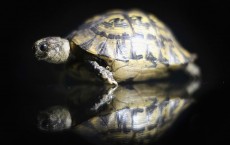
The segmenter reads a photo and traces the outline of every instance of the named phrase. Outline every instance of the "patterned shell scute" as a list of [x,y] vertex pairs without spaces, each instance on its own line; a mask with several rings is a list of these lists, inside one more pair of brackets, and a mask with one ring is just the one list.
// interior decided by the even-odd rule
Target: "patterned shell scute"
[[181,47],[168,28],[159,20],[155,16],[146,14],[142,12],[137,10],[127,11],[116,11],[111,11],[104,14],[105,15],[96,16],[85,22],[78,30],[73,33],[71,38],[73,42],[80,46],[83,49],[95,55],[101,56],[105,56],[117,60],[126,61],[130,59],[134,59],[138,60],[143,59],[150,61],[154,63],[159,62],[168,65],[176,65],[188,63],[191,59],[191,54],[182,47]]

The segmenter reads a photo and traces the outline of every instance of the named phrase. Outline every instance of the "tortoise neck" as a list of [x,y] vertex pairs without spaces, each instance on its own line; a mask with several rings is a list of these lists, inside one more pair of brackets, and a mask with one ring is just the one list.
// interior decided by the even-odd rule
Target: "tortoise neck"
[[75,42],[70,41],[70,55],[72,55],[76,61],[82,61],[84,57],[84,55],[82,51],[83,51],[79,46],[74,43]]
[[70,46],[70,52],[71,54],[75,54],[76,52],[77,46],[74,42],[70,41],[69,40]]

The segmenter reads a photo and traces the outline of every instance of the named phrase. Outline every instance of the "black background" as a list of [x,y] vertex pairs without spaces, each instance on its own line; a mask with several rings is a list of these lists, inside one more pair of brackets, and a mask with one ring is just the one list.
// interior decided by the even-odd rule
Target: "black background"
[[[229,47],[228,31],[230,15],[230,6],[222,1],[186,1],[180,0],[166,1],[154,0],[150,1],[132,0],[122,0],[92,1],[86,0],[64,1],[60,2],[56,1],[46,1],[36,0],[28,2],[24,1],[17,2],[11,1],[4,5],[1,14],[1,41],[1,69],[3,73],[1,81],[1,119],[0,143],[7,144],[13,143],[34,144],[74,144],[81,143],[83,139],[74,137],[76,136],[68,133],[60,134],[48,134],[38,131],[35,124],[37,110],[44,107],[45,97],[41,97],[44,93],[39,92],[37,86],[56,83],[55,71],[63,68],[61,67],[41,62],[36,62],[31,48],[35,40],[48,36],[65,36],[74,29],[78,27],[86,19],[96,14],[106,12],[104,11],[116,8],[124,9],[137,8],[154,14],[164,22],[171,28],[182,45],[187,49],[198,54],[197,64],[202,68],[202,89],[197,93],[198,99],[197,104],[188,115],[180,124],[175,131],[159,142],[159,144],[219,144],[229,140],[229,131],[230,127],[229,112],[229,99],[230,95],[227,93],[229,80],[229,55],[228,51]],[[55,104],[55,97],[47,103]]]

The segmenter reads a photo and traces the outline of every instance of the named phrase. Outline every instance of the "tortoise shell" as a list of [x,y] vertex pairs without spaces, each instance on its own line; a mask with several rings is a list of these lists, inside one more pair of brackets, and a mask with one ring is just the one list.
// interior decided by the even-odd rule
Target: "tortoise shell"
[[169,28],[153,15],[145,13],[141,11],[137,10],[125,11],[117,10],[115,11],[110,11],[102,15],[96,16],[88,20],[76,31],[69,35],[69,39],[73,42],[78,45],[84,50],[99,57],[104,58],[108,58],[113,60],[117,60],[126,61],[131,59],[134,60],[146,60],[152,62],[156,66],[159,62],[163,64],[170,65],[177,65],[186,64],[191,61],[191,57],[190,53],[181,46],[177,41],[173,35]]

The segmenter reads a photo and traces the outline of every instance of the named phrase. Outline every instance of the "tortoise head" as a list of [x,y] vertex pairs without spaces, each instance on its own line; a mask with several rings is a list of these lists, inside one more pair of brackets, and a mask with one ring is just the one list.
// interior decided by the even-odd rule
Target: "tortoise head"
[[50,63],[54,63],[57,64],[66,62],[69,56],[70,50],[69,40],[58,37],[47,37],[42,39],[41,39],[35,42],[34,46],[35,52],[35,56],[36,56],[38,60],[44,60]]
[[72,121],[71,115],[68,109],[64,107],[60,106],[53,106],[45,110],[40,112],[38,115],[38,125],[39,129],[46,131],[53,131],[53,132],[57,131],[61,131],[67,129],[69,129],[71,127]]

